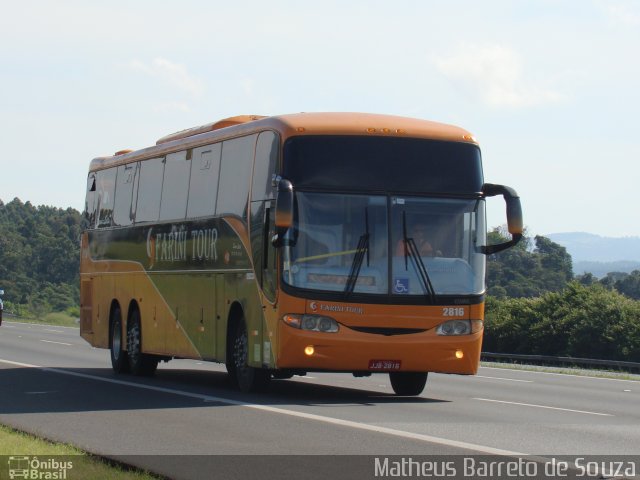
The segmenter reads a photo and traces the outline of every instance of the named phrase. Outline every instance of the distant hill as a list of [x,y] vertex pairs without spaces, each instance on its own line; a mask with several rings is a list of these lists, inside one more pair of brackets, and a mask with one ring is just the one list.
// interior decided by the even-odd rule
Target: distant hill
[[605,277],[607,273],[616,272],[621,272],[630,273],[635,270],[640,270],[640,262],[627,261],[607,262],[576,261],[578,262],[573,262],[573,271],[575,275],[581,275],[585,273],[590,273],[599,278]]
[[546,235],[545,236],[555,242],[567,248],[574,261],[587,261],[604,262],[629,261],[640,262],[640,237],[605,237],[587,233],[576,232],[572,233],[558,233]]
[[581,232],[549,234],[545,236],[554,242],[564,246],[572,257],[575,275],[589,272],[599,277],[603,276],[610,272],[630,272],[640,268],[640,237],[607,237]]

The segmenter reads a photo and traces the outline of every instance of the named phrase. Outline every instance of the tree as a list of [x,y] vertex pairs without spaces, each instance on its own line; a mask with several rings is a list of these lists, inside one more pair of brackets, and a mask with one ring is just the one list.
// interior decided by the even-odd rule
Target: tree
[[583,285],[588,286],[595,284],[599,280],[591,273],[588,272],[584,274],[576,277],[576,281],[577,281]]
[[614,284],[616,290],[621,293],[633,299],[640,300],[640,270],[634,270],[633,272],[618,279]]
[[640,302],[628,298],[597,283],[588,287],[578,282],[570,282],[564,290],[557,292],[548,292],[537,298],[501,299],[487,299],[486,323],[483,350],[500,353],[513,353],[579,357],[640,362]]
[[[526,233],[523,239],[515,246],[505,251],[492,255],[488,259],[488,270],[487,274],[488,294],[499,298],[510,297],[536,297],[548,291],[560,291],[573,278],[572,265],[572,260],[565,248],[542,236],[535,236],[533,243]],[[498,243],[509,240],[503,229],[498,228],[489,233],[489,243]]]
[[0,286],[6,291],[5,298],[11,305],[25,305],[34,313],[63,309],[79,304],[79,246],[81,213],[73,209],[62,209],[45,206],[35,207],[29,202],[23,203],[17,198],[6,204],[0,200],[0,227],[2,231],[0,238]]

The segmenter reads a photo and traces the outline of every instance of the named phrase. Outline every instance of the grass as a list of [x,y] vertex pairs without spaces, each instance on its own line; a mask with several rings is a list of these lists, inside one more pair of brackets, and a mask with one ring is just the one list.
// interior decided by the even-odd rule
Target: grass
[[542,366],[523,364],[492,362],[482,361],[480,366],[515,370],[519,370],[562,374],[580,376],[615,379],[623,380],[640,381],[640,375],[624,372],[609,371],[605,370],[585,369],[568,367]]
[[52,312],[38,318],[34,317],[18,317],[5,315],[2,321],[11,321],[23,323],[44,324],[49,325],[73,327],[79,327],[78,318],[70,315],[64,312]]
[[[33,458],[37,456],[40,463],[54,458],[59,463],[72,462],[72,468],[67,470],[66,478],[70,480],[77,479],[97,478],[111,480],[148,480],[160,478],[147,473],[134,470],[128,470],[121,466],[114,466],[99,458],[86,453],[70,445],[50,442],[12,429],[0,424],[0,456],[16,456]],[[0,465],[0,479],[4,471],[8,473],[7,466]]]

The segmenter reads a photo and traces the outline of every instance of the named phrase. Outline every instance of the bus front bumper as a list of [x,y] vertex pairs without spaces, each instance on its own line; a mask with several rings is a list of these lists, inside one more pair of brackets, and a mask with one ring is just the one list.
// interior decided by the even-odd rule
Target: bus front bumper
[[434,329],[419,333],[396,335],[384,335],[358,332],[342,325],[337,333],[326,333],[300,330],[281,323],[279,327],[279,353],[276,361],[278,369],[292,369],[308,371],[377,372],[403,371],[451,373],[456,374],[476,374],[479,365],[482,340],[482,331],[470,335],[450,336],[440,336],[435,333]]

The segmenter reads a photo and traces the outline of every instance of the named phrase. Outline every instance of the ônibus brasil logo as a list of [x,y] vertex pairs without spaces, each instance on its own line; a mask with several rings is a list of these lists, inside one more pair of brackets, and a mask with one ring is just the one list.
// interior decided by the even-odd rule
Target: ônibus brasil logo
[[41,459],[37,457],[21,456],[10,456],[8,462],[10,479],[56,480],[64,480],[68,478],[67,474],[73,467],[73,461],[64,461],[53,458]]

